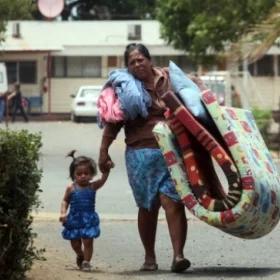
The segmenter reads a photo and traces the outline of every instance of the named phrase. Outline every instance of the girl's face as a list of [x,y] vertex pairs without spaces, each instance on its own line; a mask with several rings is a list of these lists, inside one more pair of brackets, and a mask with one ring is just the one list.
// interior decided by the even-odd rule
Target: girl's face
[[80,186],[87,186],[92,178],[93,178],[93,175],[90,169],[87,165],[78,165],[75,170],[74,173],[75,182]]
[[131,52],[130,53],[128,57],[128,71],[138,79],[143,81],[147,81],[150,77],[152,70],[152,64],[150,60],[148,59],[136,49]]

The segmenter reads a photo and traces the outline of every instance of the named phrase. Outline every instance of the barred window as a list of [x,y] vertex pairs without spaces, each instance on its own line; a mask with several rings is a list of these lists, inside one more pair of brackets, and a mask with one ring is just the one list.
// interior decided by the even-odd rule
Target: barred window
[[13,83],[17,81],[23,84],[33,84],[37,83],[37,62],[35,61],[6,61],[7,73],[8,79],[8,83]]
[[71,57],[54,57],[53,59],[52,76],[55,77],[101,77],[101,57],[80,57],[75,56]]

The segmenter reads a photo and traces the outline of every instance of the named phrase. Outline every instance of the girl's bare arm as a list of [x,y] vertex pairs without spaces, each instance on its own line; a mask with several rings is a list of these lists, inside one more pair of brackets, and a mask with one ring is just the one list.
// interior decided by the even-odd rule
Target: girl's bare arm
[[109,175],[109,172],[104,172],[106,173],[102,173],[102,175],[100,179],[93,182],[92,183],[93,190],[94,189],[96,190],[102,187],[105,183],[106,182]]
[[67,186],[64,196],[61,203],[60,214],[59,221],[63,223],[66,221],[67,215],[67,210],[69,206],[69,200],[70,194],[72,190],[73,186],[72,185],[68,185],[70,186]]

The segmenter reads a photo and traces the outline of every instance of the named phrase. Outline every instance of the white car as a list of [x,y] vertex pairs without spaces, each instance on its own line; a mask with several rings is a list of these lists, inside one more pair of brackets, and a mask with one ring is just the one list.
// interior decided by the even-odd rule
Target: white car
[[76,95],[71,95],[72,98],[74,98],[71,107],[71,120],[75,122],[79,122],[83,117],[92,117],[96,118],[97,116],[98,111],[97,106],[97,101],[101,91],[102,87],[103,86],[100,85],[96,86],[81,86],[78,90]]

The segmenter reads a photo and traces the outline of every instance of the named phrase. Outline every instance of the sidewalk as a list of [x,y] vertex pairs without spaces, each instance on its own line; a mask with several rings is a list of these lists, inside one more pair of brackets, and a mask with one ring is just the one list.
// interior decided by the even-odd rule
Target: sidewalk
[[[70,121],[70,113],[49,113],[51,114],[45,113],[31,113],[33,114],[28,114],[29,121]],[[18,122],[22,122],[23,120],[24,119],[20,116],[16,116],[16,121]],[[11,117],[9,117],[7,122],[11,122]],[[4,119],[3,121],[5,121]]]
[[82,279],[103,280],[143,279],[147,280],[158,279],[164,280],[175,279],[247,279],[280,279],[280,265],[279,254],[280,248],[279,235],[280,231],[278,226],[271,234],[256,240],[246,240],[235,238],[192,218],[189,223],[189,233],[185,253],[192,263],[192,267],[183,274],[176,274],[169,272],[172,259],[171,246],[165,220],[160,221],[158,227],[156,248],[159,270],[155,272],[142,272],[138,270],[143,261],[143,251],[138,234],[136,220],[119,220],[101,219],[101,226],[102,234],[94,243],[93,271],[88,273],[82,272],[76,269],[74,256],[67,241],[63,240],[60,235],[61,227],[55,219],[39,219],[34,220],[34,231],[39,234],[34,245],[38,248],[46,248],[46,261],[36,261],[32,269],[28,274],[28,280],[63,280],[67,279],[74,280]]

